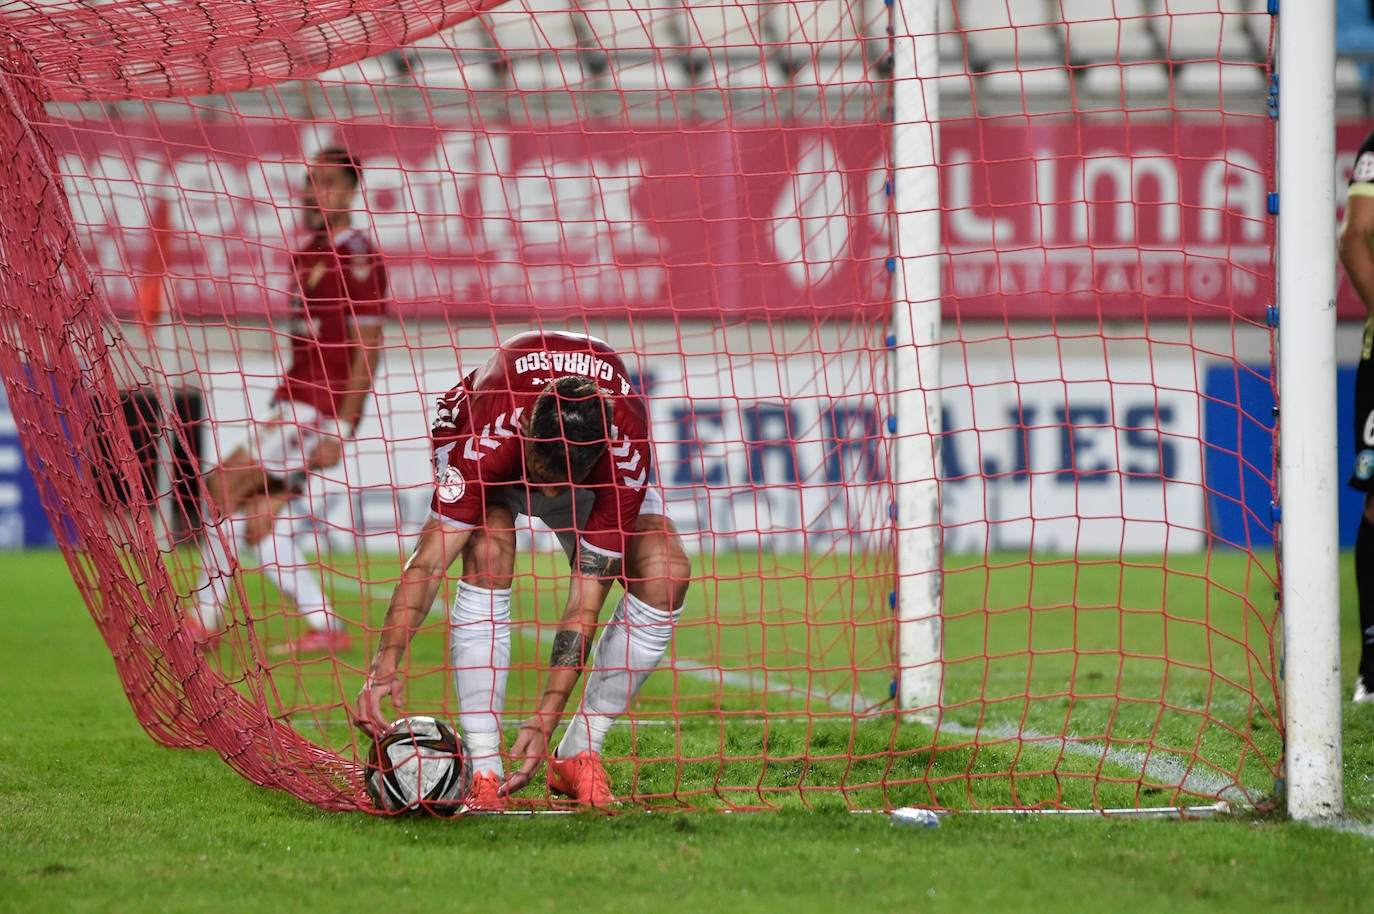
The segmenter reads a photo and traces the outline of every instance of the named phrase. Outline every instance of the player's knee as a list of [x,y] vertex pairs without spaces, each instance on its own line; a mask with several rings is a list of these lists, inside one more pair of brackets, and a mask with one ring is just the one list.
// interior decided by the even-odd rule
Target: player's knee
[[691,565],[673,566],[666,577],[662,577],[655,588],[662,595],[654,601],[654,606],[666,610],[673,610],[682,609],[683,602],[687,602],[687,593],[688,575],[691,575]]
[[627,574],[630,593],[647,604],[665,612],[676,610],[684,604],[692,572],[691,562],[676,535],[654,538],[653,544],[634,554],[634,561]]
[[670,594],[670,608],[677,609],[682,607],[685,601],[690,582],[691,566],[690,560],[683,554],[680,559],[674,558],[669,564],[669,572],[665,582]]
[[664,568],[663,583],[668,591],[669,607],[673,609],[679,609],[684,603],[690,582],[692,571],[691,561],[682,548],[680,539],[675,536],[666,540],[666,553],[663,563]]
[[643,603],[662,613],[673,613],[684,605],[689,583],[687,575],[690,571],[689,566],[679,575],[670,575],[644,579],[631,579],[629,590],[630,594]]

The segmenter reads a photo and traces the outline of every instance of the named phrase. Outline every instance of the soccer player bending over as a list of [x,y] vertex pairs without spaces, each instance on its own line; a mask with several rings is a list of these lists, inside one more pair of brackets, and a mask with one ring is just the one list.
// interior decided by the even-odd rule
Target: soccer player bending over
[[205,530],[195,608],[185,623],[198,642],[208,643],[220,635],[225,601],[241,552],[262,545],[263,571],[293,604],[307,625],[301,637],[281,647],[282,652],[345,650],[349,641],[288,527],[275,524],[278,513],[306,489],[308,473],[336,466],[342,460],[342,441],[355,433],[373,386],[388,302],[385,270],[367,235],[351,227],[351,210],[359,186],[360,164],[344,149],[330,146],[312,160],[302,192],[303,223],[309,234],[304,248],[291,256],[297,294],[292,298],[291,363],[275,390],[271,415],[248,423],[247,442],[231,452],[203,481],[216,523]]
[[[435,483],[429,518],[390,601],[378,647],[355,705],[359,724],[374,734],[388,725],[381,700],[401,701],[400,667],[411,637],[428,613],[446,569],[462,555],[462,576],[450,614],[450,655],[463,735],[475,773],[466,807],[478,811],[501,811],[508,795],[526,785],[548,756],[547,786],[585,806],[603,808],[616,800],[599,757],[606,734],[665,654],[685,598],[691,566],[659,492],[648,484],[652,459],[645,402],[633,389],[622,360],[604,341],[575,334],[529,332],[508,339],[494,356],[440,399],[432,437]],[[511,631],[510,607],[518,515],[541,519],[557,533],[572,566],[568,600],[554,638],[544,689],[535,716],[523,723],[509,753],[518,767],[503,779],[499,726],[506,693]],[[582,701],[551,758],[548,745],[584,666],[589,670]],[[592,640],[605,600],[617,580],[625,591],[592,652]]]

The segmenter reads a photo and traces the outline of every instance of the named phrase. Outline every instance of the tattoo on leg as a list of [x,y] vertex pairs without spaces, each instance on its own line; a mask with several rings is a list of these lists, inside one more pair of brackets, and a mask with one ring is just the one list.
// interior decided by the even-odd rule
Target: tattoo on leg
[[596,578],[603,581],[619,578],[621,573],[622,561],[620,557],[610,556],[587,549],[580,549],[578,555],[578,573],[584,576]]
[[565,630],[556,633],[551,653],[551,666],[578,669],[584,668],[590,655],[591,642],[578,632]]

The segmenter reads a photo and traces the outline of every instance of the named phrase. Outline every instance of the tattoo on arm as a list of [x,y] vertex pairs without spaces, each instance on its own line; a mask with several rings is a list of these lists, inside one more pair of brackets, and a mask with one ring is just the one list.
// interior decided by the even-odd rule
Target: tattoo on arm
[[591,651],[591,642],[578,632],[565,630],[558,632],[555,636],[551,654],[551,666],[578,669],[585,667]]
[[587,577],[592,577],[605,581],[619,578],[621,573],[622,561],[620,557],[610,556],[585,548],[578,551],[578,573]]

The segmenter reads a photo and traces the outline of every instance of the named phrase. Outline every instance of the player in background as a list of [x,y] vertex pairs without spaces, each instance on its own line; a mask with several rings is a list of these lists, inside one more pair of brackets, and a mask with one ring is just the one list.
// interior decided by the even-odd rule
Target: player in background
[[1348,485],[1364,493],[1364,506],[1356,539],[1354,556],[1362,648],[1361,660],[1353,692],[1354,702],[1374,702],[1374,246],[1374,133],[1370,133],[1358,152],[1349,184],[1347,204],[1339,239],[1339,254],[1345,271],[1366,309],[1361,355],[1356,376],[1354,426],[1356,461]]
[[204,484],[216,523],[204,535],[194,611],[186,621],[197,640],[208,643],[222,631],[223,607],[242,551],[260,546],[264,573],[293,603],[307,626],[303,635],[278,649],[288,653],[345,650],[350,641],[327,601],[317,574],[310,569],[287,522],[277,524],[277,516],[290,501],[305,492],[309,473],[340,464],[344,439],[354,436],[372,391],[388,304],[386,272],[369,237],[350,223],[361,176],[361,164],[342,147],[328,147],[312,158],[301,194],[302,219],[308,235],[302,248],[291,255],[295,283],[290,364],[275,390],[270,416],[247,422],[247,440],[206,475]]
[[[450,614],[450,653],[463,737],[475,772],[467,808],[499,812],[548,757],[547,786],[585,806],[603,808],[616,801],[599,756],[605,736],[666,653],[684,601],[692,567],[659,493],[649,482],[652,459],[645,402],[633,389],[622,360],[605,342],[575,334],[530,332],[517,335],[440,399],[432,434],[435,482],[429,519],[391,597],[378,647],[355,705],[359,725],[374,734],[388,725],[381,700],[401,705],[401,667],[410,639],[429,611],[447,568],[462,555],[462,576]],[[523,723],[509,754],[518,767],[503,780],[500,725],[510,658],[510,607],[518,515],[540,518],[556,532],[572,565],[567,603],[553,640],[550,662],[536,715]],[[582,701],[551,758],[548,745],[584,667],[589,670]],[[592,653],[592,641],[605,600],[617,580],[625,590]]]

